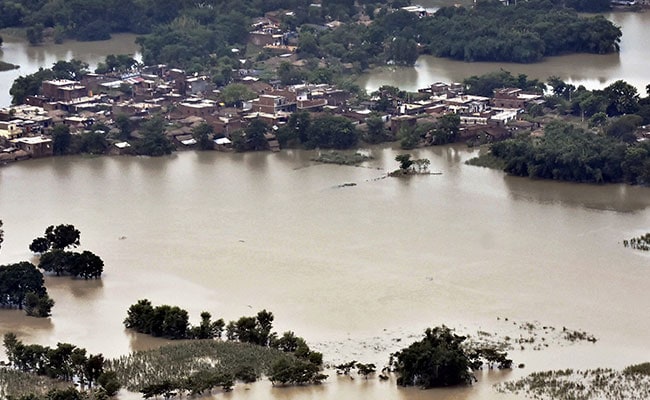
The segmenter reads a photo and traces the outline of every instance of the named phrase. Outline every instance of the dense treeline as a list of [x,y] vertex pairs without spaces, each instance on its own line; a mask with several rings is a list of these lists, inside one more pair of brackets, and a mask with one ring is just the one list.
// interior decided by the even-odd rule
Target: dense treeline
[[99,384],[107,395],[112,396],[117,393],[121,385],[116,379],[114,374],[104,372],[104,358],[102,354],[87,355],[87,350],[68,343],[58,343],[55,348],[33,344],[27,345],[18,340],[15,334],[8,333],[4,335],[3,345],[11,366],[21,371],[42,375],[67,382],[76,382],[82,386],[89,388]]
[[542,138],[532,138],[528,135],[520,136],[501,142],[492,144],[490,156],[496,158],[498,164],[505,165],[505,171],[514,175],[536,178],[599,183],[622,182],[632,184],[650,184],[650,142],[638,139],[637,128],[650,123],[650,96],[641,98],[636,88],[621,80],[614,82],[603,89],[590,91],[582,86],[576,87],[554,76],[548,78],[546,83],[529,79],[524,75],[514,76],[504,70],[484,75],[467,78],[464,82],[468,92],[472,94],[486,95],[498,87],[516,87],[540,93],[546,89],[545,103],[532,105],[526,110],[529,118],[534,118],[550,112],[563,116],[568,114],[577,117],[590,129],[585,130],[567,122],[556,121],[546,125]]
[[513,175],[537,178],[584,182],[602,183],[621,182],[636,184],[645,184],[650,182],[650,143],[646,142],[631,145],[611,137],[588,132],[564,122],[554,122],[545,127],[543,137],[538,139],[527,137],[516,138],[496,143],[491,146],[491,154],[505,162],[505,171]]
[[433,17],[419,19],[415,14],[404,11],[388,12],[384,8],[377,13],[371,25],[347,24],[335,30],[322,33],[301,29],[299,45],[299,54],[304,57],[325,57],[339,59],[343,62],[355,63],[361,70],[374,63],[381,63],[391,60],[395,63],[409,65],[414,63],[420,53],[424,52],[438,56],[468,61],[488,61],[535,62],[547,56],[577,52],[606,53],[618,51],[621,32],[619,28],[601,16],[589,17],[580,16],[572,9],[559,2],[536,0],[517,2],[507,7],[497,0],[479,1],[473,8],[457,7],[444,7],[437,11]]
[[619,28],[601,16],[591,17],[581,17],[574,11],[557,6],[547,1],[538,0],[519,2],[515,5],[504,7],[498,0],[478,2],[473,9],[450,7],[443,8],[437,11],[434,18],[423,20],[417,27],[422,36],[425,48],[434,55],[468,61],[494,61],[535,62],[546,56],[577,52],[596,53],[600,54],[618,51],[621,32]]

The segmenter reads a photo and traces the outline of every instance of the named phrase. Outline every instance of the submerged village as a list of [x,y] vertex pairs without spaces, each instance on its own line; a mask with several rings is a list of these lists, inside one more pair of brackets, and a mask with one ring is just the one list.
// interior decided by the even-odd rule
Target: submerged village
[[[632,304],[643,306],[645,262],[633,256],[648,249],[650,233],[635,238],[650,182],[650,84],[645,97],[622,79],[593,92],[550,75],[546,82],[501,70],[455,82],[430,82],[411,93],[386,84],[370,94],[354,82],[357,74],[375,67],[412,66],[421,54],[473,61],[536,62],[553,54],[618,52],[621,32],[610,20],[576,14],[636,6],[636,2],[598,0],[598,11],[580,2],[559,6],[542,0],[477,2],[474,13],[457,4],[432,12],[407,0],[291,2],[296,9],[276,9],[277,2],[243,1],[247,14],[220,19],[233,4],[186,3],[168,16],[146,14],[161,25],[112,27],[117,32],[150,31],[139,37],[144,63],[127,54],[111,54],[92,71],[82,60],[63,60],[13,82],[12,105],[0,109],[0,167],[33,159],[81,154],[116,156],[84,160],[59,158],[60,163],[114,164],[116,177],[130,172],[122,165],[168,163],[166,159],[126,157],[168,155],[175,151],[213,151],[196,170],[233,174],[219,185],[178,186],[185,174],[144,174],[129,184],[148,182],[137,207],[125,210],[134,193],[121,193],[99,207],[94,202],[107,177],[72,179],[64,173],[51,184],[67,183],[60,193],[38,185],[43,197],[64,204],[65,211],[36,209],[26,218],[17,211],[30,168],[7,167],[7,190],[0,192],[7,215],[0,215],[0,245],[28,260],[0,265],[0,306],[12,315],[1,322],[5,360],[0,360],[0,398],[19,400],[69,400],[121,398],[200,398],[235,391],[234,398],[275,398],[274,391],[283,397],[364,398],[381,389],[381,398],[424,398],[407,386],[433,390],[425,398],[448,398],[450,387],[479,386],[467,398],[611,399],[650,397],[650,365],[642,351],[647,336]],[[274,186],[272,172],[246,185],[247,168],[217,168],[240,159],[216,152],[282,152],[269,158],[263,153],[248,155],[275,162],[290,149],[334,149],[310,161],[357,165],[370,158],[355,149],[387,142],[400,169],[376,179],[370,168],[322,168],[352,174],[368,183],[348,191],[318,181],[298,195],[268,196],[259,194]],[[510,175],[571,182],[630,184],[612,187],[568,184],[559,189],[473,168],[462,176],[450,172],[439,178],[382,179],[391,176],[428,173],[429,159],[412,160],[407,150],[453,143],[490,147],[464,163],[497,168]],[[34,24],[49,11],[35,6],[20,26],[32,45],[62,38],[93,37],[99,25]],[[224,25],[236,33],[200,56],[181,63],[182,42],[151,50],[185,29],[193,31],[185,45],[209,31],[215,37]],[[153,190],[158,185],[174,193],[188,190],[198,200],[177,216],[177,202]],[[480,31],[490,19],[496,40],[456,36],[475,17]],[[17,248],[36,223],[63,215],[72,220],[49,226],[24,249]],[[535,15],[535,35],[499,25]],[[283,183],[288,188],[324,172],[302,168]],[[90,251],[76,252],[82,234],[73,223],[85,229],[84,242],[99,247],[107,262]],[[236,207],[211,210],[210,219],[196,213],[203,201]],[[66,200],[83,181],[90,195],[77,204]],[[435,326],[416,333],[410,329],[433,316]],[[234,310],[262,310],[227,322]],[[123,0],[146,11],[156,3]],[[82,303],[90,310],[83,321],[74,306]],[[622,206],[603,198],[615,191]],[[552,38],[550,26],[569,29]],[[108,350],[103,341],[123,340]],[[297,336],[291,323],[311,336]],[[581,200],[595,196],[597,208]],[[193,161],[192,152],[174,158]],[[158,223],[158,236],[151,235],[152,223]],[[38,171],[55,169],[58,160]]]
[[[359,90],[338,87],[333,84],[283,84],[287,79],[261,79],[259,70],[253,68],[254,60],[240,58],[241,68],[230,71],[232,79],[226,86],[217,86],[209,75],[189,74],[183,70],[162,65],[142,65],[128,55],[108,56],[104,71],[90,72],[86,70],[67,71],[72,79],[54,79],[42,81],[37,95],[26,95],[21,103],[0,109],[0,163],[72,153],[166,155],[171,149],[182,150],[197,149],[227,151],[251,149],[277,151],[292,143],[281,136],[288,123],[298,131],[299,116],[308,113],[311,120],[321,117],[340,117],[351,136],[334,143],[312,142],[311,147],[350,148],[360,140],[370,143],[397,140],[400,130],[414,130],[417,126],[433,127],[445,115],[457,116],[453,138],[436,138],[435,132],[425,132],[414,145],[418,146],[460,141],[475,143],[485,143],[509,137],[514,131],[542,132],[540,124],[522,120],[522,113],[531,106],[544,104],[543,92],[504,87],[496,89],[491,97],[466,94],[462,83],[433,82],[416,93],[406,93],[392,87],[384,87],[371,95],[359,96]],[[277,11],[257,19],[250,28],[249,42],[270,54],[265,62],[285,71],[305,66],[305,61],[296,57],[297,39],[281,29]],[[157,129],[164,135],[162,154],[158,148],[150,151],[137,149],[132,142],[142,140],[146,134],[141,127],[155,116],[165,120]],[[419,6],[407,6],[404,10],[420,16],[426,15],[426,10]],[[80,68],[80,63],[73,60],[63,66]],[[86,143],[71,146],[71,137]],[[338,25],[334,21],[321,29],[332,29]],[[234,55],[240,50],[232,48]]]

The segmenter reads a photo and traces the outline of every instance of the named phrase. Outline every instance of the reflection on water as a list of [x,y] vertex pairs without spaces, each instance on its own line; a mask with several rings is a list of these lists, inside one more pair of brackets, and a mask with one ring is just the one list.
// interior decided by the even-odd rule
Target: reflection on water
[[[384,365],[388,349],[409,336],[416,337],[427,327],[444,323],[468,332],[498,330],[497,316],[589,331],[600,339],[591,347],[579,345],[540,352],[515,352],[515,363],[524,362],[530,368],[512,371],[513,376],[556,367],[622,366],[640,361],[649,341],[650,318],[639,318],[639,310],[650,310],[648,256],[623,248],[621,240],[648,228],[650,188],[615,185],[603,186],[534,181],[504,176],[501,172],[463,164],[479,151],[456,145],[412,150],[413,157],[431,159],[430,169],[442,175],[377,179],[398,166],[394,156],[404,152],[384,145],[367,149],[376,158],[356,167],[312,163],[313,150],[238,154],[181,152],[170,157],[65,157],[27,161],[0,168],[0,203],[5,232],[0,264],[31,258],[27,245],[49,224],[72,223],[81,230],[81,247],[102,256],[106,270],[101,282],[49,277],[46,284],[55,303],[51,320],[29,318],[17,311],[0,310],[0,333],[17,330],[24,340],[49,345],[66,340],[110,357],[159,345],[164,341],[126,332],[122,324],[129,306],[144,297],[156,304],[173,304],[187,309],[195,325],[202,310],[230,321],[265,308],[274,312],[276,331],[293,330],[325,353],[326,360],[346,358],[350,348],[357,360]],[[235,398],[347,399],[370,398],[405,399],[505,399],[484,382],[470,388],[434,391],[405,390],[379,381],[341,383],[335,378],[322,387],[279,390],[264,383],[226,395]],[[487,381],[500,381],[504,376],[487,374]],[[357,186],[337,187],[351,181]]]
[[106,56],[112,54],[133,54],[137,60],[139,56],[139,49],[135,42],[136,34],[113,34],[111,40],[94,42],[67,41],[62,44],[49,43],[37,46],[30,46],[25,40],[3,35],[4,42],[0,51],[0,60],[20,66],[20,68],[15,70],[0,72],[0,108],[10,104],[11,98],[9,91],[13,81],[20,76],[24,76],[34,73],[40,68],[50,68],[56,61],[75,59],[87,62],[90,66],[89,70],[94,70],[99,62],[103,61]]
[[464,62],[429,56],[421,56],[414,67],[386,67],[363,75],[359,80],[359,84],[369,92],[375,91],[382,85],[396,86],[404,90],[414,91],[420,88],[424,88],[437,81],[450,82],[460,82],[469,76],[484,74],[502,69],[516,74],[525,74],[530,78],[536,78],[545,81],[551,76],[558,76],[562,79],[577,86],[582,85],[591,90],[605,87],[617,80],[622,79],[636,87],[640,94],[645,94],[645,87],[650,81],[650,73],[646,66],[647,47],[644,41],[638,38],[648,37],[650,26],[650,13],[622,12],[605,14],[609,20],[621,27],[623,34],[620,46],[620,53],[602,55],[590,54],[575,54],[548,58],[539,63],[527,64],[487,62]]

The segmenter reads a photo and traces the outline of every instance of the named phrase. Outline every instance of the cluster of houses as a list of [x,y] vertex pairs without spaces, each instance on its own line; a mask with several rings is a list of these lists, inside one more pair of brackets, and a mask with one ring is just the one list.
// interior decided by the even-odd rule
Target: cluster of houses
[[[191,132],[196,125],[206,123],[212,126],[214,133],[214,149],[231,150],[231,133],[244,129],[253,119],[261,119],[271,128],[266,135],[269,149],[280,150],[274,132],[289,120],[293,112],[306,111],[316,115],[326,113],[344,116],[364,130],[366,120],[377,108],[382,92],[368,101],[351,103],[352,94],[333,85],[321,84],[281,85],[277,82],[264,82],[258,76],[258,72],[247,68],[248,60],[242,59],[240,70],[234,71],[234,80],[256,96],[251,101],[239,101],[235,106],[224,102],[221,92],[207,75],[189,74],[182,70],[161,65],[147,66],[125,73],[85,74],[80,81],[64,80],[43,81],[40,95],[27,97],[23,104],[0,109],[0,164],[23,159],[51,156],[54,150],[51,129],[56,124],[68,125],[72,134],[92,131],[97,124],[110,128],[106,138],[116,137],[116,116],[125,115],[136,129],[131,136],[138,138],[137,124],[153,115],[163,115],[169,123],[165,133],[178,149],[190,149],[198,145]],[[491,140],[497,140],[509,135],[512,129],[532,128],[531,124],[517,118],[528,105],[544,102],[541,95],[510,88],[496,90],[492,98],[464,94],[463,85],[438,82],[418,91],[425,100],[415,101],[389,97],[390,105],[380,113],[389,130],[395,133],[403,126],[415,126],[419,123],[434,121],[445,113],[455,113],[461,117],[461,140],[471,140],[481,135]],[[283,15],[272,12],[254,22],[249,39],[252,44],[271,50],[279,61],[300,64],[295,54],[296,38],[279,28]],[[131,145],[128,141],[112,140],[110,154],[129,154]],[[421,7],[412,5],[405,10],[421,15],[427,11]]]
[[[251,75],[242,76],[237,80],[257,96],[253,100],[240,102],[237,106],[228,106],[220,99],[220,91],[215,89],[207,76],[188,76],[182,70],[168,69],[162,64],[124,75],[106,74],[88,74],[79,81],[61,80],[43,81],[40,95],[28,97],[23,104],[0,109],[0,163],[35,157],[44,157],[53,155],[53,144],[49,132],[54,124],[68,124],[72,135],[90,131],[98,122],[116,131],[115,118],[119,115],[126,115],[134,124],[161,113],[170,124],[166,134],[179,149],[194,147],[197,143],[191,131],[198,124],[207,123],[214,129],[214,149],[227,150],[231,148],[230,134],[245,128],[252,119],[260,119],[272,128],[266,136],[270,150],[279,150],[279,145],[273,131],[286,123],[293,112],[306,111],[314,114],[329,113],[344,116],[363,129],[381,94],[354,106],[350,106],[351,93],[329,85],[302,84],[285,87],[264,82]],[[470,140],[481,135],[497,140],[509,135],[513,129],[530,128],[532,124],[517,119],[521,112],[530,104],[543,102],[542,95],[526,93],[519,89],[507,88],[496,90],[492,98],[464,94],[462,85],[437,82],[419,92],[430,95],[424,100],[409,102],[403,99],[390,98],[390,107],[381,115],[390,131],[397,132],[404,125],[415,126],[419,123],[434,121],[445,113],[455,113],[461,117],[461,140]],[[116,140],[111,143],[111,154],[129,153],[130,143]],[[137,138],[137,130],[132,134]]]

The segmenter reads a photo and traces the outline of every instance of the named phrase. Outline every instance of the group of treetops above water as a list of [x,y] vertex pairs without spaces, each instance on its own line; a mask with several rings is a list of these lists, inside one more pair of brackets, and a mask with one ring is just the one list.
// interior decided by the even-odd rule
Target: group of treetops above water
[[[49,226],[45,231],[44,236],[35,238],[29,247],[34,253],[41,254],[38,267],[27,261],[4,265],[0,265],[0,307],[24,309],[28,315],[38,317],[49,317],[55,301],[50,298],[44,285],[43,271],[56,274],[56,276],[65,275],[77,278],[90,279],[99,279],[103,271],[104,264],[100,257],[89,251],[78,253],[64,250],[69,247],[77,247],[80,243],[80,232],[72,225],[61,224],[57,226]],[[4,231],[0,220],[0,246],[4,238]]]

